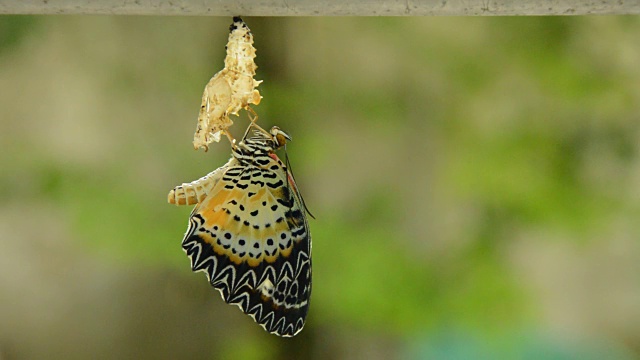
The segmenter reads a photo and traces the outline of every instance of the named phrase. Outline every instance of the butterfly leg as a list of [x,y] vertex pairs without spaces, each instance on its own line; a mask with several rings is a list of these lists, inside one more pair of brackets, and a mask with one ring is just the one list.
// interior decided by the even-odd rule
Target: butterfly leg
[[231,134],[226,130],[223,130],[224,135],[225,134],[229,141],[232,146],[235,144],[235,140]]
[[248,113],[248,116],[252,124],[254,124],[257,122],[258,118],[258,116],[256,112],[248,105],[247,105],[246,109]]
[[256,123],[258,119],[258,115],[248,104],[246,108],[248,116],[251,122],[247,128],[243,137],[245,140],[247,136],[252,127],[253,127],[266,134],[270,136],[270,134]]
[[270,133],[257,124],[258,116],[258,114],[249,106],[246,107],[246,108],[248,115],[249,118],[251,122],[244,134],[243,139],[245,139],[249,132],[252,127],[262,132],[270,137],[272,136]]

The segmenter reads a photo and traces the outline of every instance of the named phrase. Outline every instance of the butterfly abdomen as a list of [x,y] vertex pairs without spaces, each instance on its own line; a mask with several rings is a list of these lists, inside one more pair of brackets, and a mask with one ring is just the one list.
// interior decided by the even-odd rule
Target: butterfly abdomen
[[220,179],[221,176],[227,168],[235,163],[234,158],[231,158],[225,165],[198,179],[189,183],[184,183],[171,190],[168,195],[168,201],[170,204],[181,205],[194,205],[203,201]]

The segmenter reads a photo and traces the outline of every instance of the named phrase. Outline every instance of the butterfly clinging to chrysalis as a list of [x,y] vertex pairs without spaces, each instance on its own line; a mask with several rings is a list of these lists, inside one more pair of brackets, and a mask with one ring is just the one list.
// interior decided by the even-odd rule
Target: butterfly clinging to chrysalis
[[226,164],[198,180],[178,186],[169,193],[168,199],[170,203],[178,205],[196,205],[191,214],[188,228],[181,245],[190,258],[193,271],[204,271],[211,285],[220,292],[225,302],[239,306],[242,311],[249,315],[268,332],[285,337],[294,336],[303,328],[308,310],[311,291],[311,238],[303,201],[287,163],[283,163],[274,152],[292,139],[276,126],[268,132],[252,122],[240,143],[232,142],[232,157]]

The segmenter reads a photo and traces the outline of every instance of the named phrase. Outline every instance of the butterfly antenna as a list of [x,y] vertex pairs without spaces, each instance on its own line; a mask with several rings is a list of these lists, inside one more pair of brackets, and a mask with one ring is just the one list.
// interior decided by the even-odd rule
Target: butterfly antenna
[[[286,143],[284,147],[285,157],[285,163],[295,183],[295,177],[289,160],[288,153],[286,147]],[[315,217],[310,211],[307,206],[301,193],[298,191],[299,196],[301,200],[303,206],[306,212],[314,219],[316,219]],[[287,181],[287,186],[289,186],[288,182]]]

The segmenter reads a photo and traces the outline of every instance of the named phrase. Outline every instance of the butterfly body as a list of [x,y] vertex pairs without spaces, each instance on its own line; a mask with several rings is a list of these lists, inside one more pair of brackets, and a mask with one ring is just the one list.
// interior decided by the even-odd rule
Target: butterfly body
[[288,136],[275,127],[270,133],[261,129],[252,136],[232,146],[232,158],[227,164],[195,182],[176,187],[169,195],[169,202],[180,204],[197,204],[190,217],[188,229],[183,240],[182,247],[190,258],[193,270],[205,272],[212,286],[220,291],[223,298],[227,303],[236,304],[269,332],[282,336],[294,336],[303,328],[308,308],[311,289],[311,240],[303,202],[289,169],[275,154],[275,150],[282,146]]

